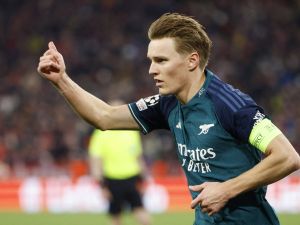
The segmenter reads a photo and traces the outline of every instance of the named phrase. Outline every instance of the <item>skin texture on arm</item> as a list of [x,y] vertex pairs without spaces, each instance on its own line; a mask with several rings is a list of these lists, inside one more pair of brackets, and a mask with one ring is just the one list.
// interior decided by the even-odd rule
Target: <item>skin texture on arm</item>
[[41,76],[49,80],[59,91],[79,116],[92,125],[102,130],[113,129],[138,129],[138,125],[133,118],[127,106],[128,105],[115,106],[111,106],[83,89],[67,76],[64,60],[62,56],[57,50],[53,42],[49,42],[49,48],[40,59],[38,67],[38,71]]
[[222,183],[216,182],[206,182],[200,185],[190,186],[190,190],[201,192],[191,203],[191,207],[194,208],[199,204],[201,205],[202,211],[211,215],[221,210],[230,199],[244,192],[275,182],[279,180],[300,168],[300,157],[288,140],[283,134],[280,134],[271,141],[266,150],[266,157],[261,162],[251,169],[235,178],[229,180]]

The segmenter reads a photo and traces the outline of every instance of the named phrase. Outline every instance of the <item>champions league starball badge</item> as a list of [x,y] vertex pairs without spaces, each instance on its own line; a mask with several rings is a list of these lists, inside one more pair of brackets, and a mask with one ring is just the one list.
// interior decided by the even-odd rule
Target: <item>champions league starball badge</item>
[[147,106],[152,106],[158,103],[159,101],[159,96],[158,94],[156,95],[150,96],[146,98],[144,98],[145,103],[146,101]]

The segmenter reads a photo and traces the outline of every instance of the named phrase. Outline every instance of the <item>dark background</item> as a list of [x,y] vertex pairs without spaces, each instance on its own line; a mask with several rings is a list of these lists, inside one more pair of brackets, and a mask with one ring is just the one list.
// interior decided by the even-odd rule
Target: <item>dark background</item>
[[[148,42],[147,30],[151,22],[165,12],[177,12],[192,16],[204,25],[213,42],[212,56],[208,67],[225,80],[253,97],[291,141],[298,151],[300,147],[300,108],[299,104],[300,92],[300,1],[256,0],[232,1],[219,0],[199,1],[107,0],[97,1],[79,0],[65,1],[43,0],[36,1],[32,0],[1,0],[0,5],[0,161],[0,176],[11,176],[22,177],[32,174],[45,176],[63,173],[70,173],[70,162],[77,160],[84,162],[87,156],[86,145],[92,128],[76,116],[64,100],[51,85],[37,74],[36,69],[40,57],[47,48],[47,43],[52,39],[64,57],[68,74],[85,89],[106,101],[117,98],[130,102],[157,93],[153,80],[148,74],[149,63],[146,56]],[[176,173],[178,167],[174,145],[168,133],[158,131],[144,137],[145,156],[150,167],[162,161],[167,173]]]

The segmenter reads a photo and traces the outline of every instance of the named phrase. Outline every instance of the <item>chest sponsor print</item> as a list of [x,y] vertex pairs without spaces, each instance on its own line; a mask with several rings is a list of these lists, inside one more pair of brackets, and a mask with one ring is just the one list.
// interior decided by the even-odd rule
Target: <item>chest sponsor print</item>
[[201,149],[198,148],[194,149],[188,149],[186,145],[182,144],[178,144],[178,152],[182,159],[182,163],[181,166],[185,168],[188,172],[204,173],[202,174],[211,172],[210,166],[207,160],[212,159],[216,157],[216,154],[213,148]]

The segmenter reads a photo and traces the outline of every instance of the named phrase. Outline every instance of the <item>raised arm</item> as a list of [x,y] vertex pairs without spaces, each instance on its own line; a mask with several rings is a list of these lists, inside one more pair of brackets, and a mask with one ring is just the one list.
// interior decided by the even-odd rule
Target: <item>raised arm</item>
[[115,106],[111,106],[83,89],[72,80],[67,74],[63,57],[57,50],[53,42],[50,42],[48,46],[49,48],[40,59],[38,67],[38,71],[41,76],[49,80],[59,91],[79,116],[92,125],[102,130],[113,129],[137,129],[139,128],[132,116],[127,106],[128,105]]

